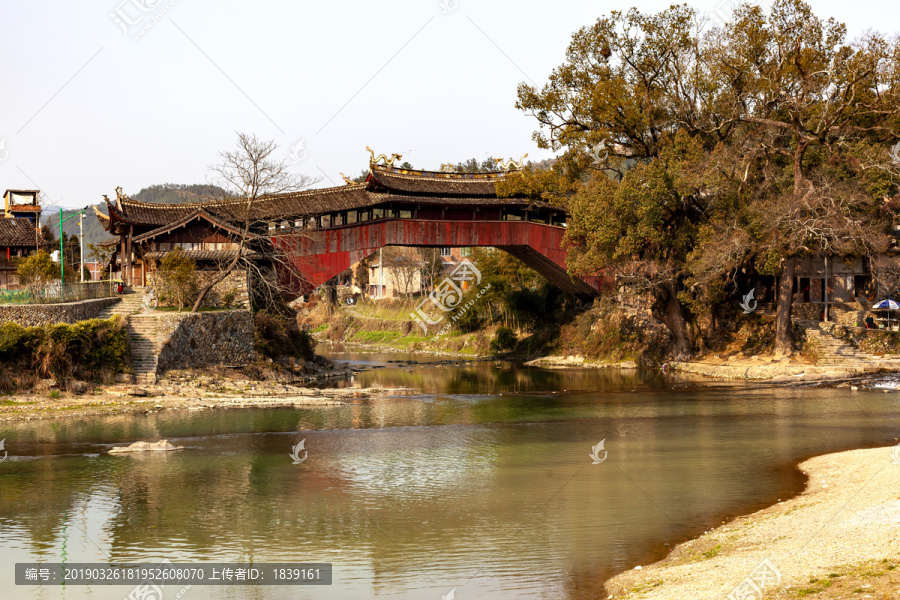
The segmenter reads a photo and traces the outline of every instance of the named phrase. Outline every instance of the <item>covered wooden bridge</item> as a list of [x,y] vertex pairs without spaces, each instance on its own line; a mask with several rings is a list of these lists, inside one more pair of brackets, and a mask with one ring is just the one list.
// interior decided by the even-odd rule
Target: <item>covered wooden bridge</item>
[[[106,229],[118,237],[118,248],[112,264],[121,266],[123,278],[132,285],[142,285],[154,262],[179,245],[198,262],[226,259],[238,251],[234,236],[249,224],[293,263],[301,278],[292,277],[296,294],[303,294],[324,283],[384,246],[453,247],[496,247],[512,254],[566,291],[581,296],[597,295],[600,280],[571,278],[566,271],[566,251],[563,244],[567,214],[563,208],[525,198],[498,198],[495,185],[505,177],[517,176],[515,172],[471,173],[437,172],[401,169],[388,164],[371,163],[366,182],[259,198],[249,204],[242,199],[186,204],[159,204],[136,201],[120,193],[115,202],[107,201],[109,215],[97,214]],[[248,252],[266,253],[249,247]]]

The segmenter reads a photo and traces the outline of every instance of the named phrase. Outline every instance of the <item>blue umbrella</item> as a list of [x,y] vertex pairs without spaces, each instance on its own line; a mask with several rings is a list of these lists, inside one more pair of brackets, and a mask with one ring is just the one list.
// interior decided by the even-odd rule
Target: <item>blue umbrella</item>
[[[900,304],[891,299],[887,299],[879,302],[874,305],[872,309],[883,310],[896,310],[900,309]],[[890,313],[888,313],[888,329],[890,329]]]
[[884,310],[900,310],[900,304],[898,304],[892,300],[883,300],[875,304],[872,308]]
[[900,304],[891,299],[887,299],[879,302],[872,306],[873,309],[890,310],[900,310]]

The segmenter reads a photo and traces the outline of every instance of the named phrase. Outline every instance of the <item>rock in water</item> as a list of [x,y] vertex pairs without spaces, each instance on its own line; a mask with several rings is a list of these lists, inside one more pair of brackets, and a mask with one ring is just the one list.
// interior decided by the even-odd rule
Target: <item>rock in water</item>
[[109,450],[109,453],[125,453],[136,452],[159,451],[170,451],[183,449],[183,447],[176,447],[166,440],[164,439],[157,442],[146,442],[142,441],[136,442],[128,446],[120,447],[116,447]]

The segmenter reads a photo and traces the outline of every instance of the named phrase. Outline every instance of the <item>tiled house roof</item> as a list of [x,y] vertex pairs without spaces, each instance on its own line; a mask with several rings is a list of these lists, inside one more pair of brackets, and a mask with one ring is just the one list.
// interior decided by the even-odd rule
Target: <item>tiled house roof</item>
[[36,243],[36,231],[34,226],[30,220],[25,218],[0,218],[0,248],[7,247],[34,247]]

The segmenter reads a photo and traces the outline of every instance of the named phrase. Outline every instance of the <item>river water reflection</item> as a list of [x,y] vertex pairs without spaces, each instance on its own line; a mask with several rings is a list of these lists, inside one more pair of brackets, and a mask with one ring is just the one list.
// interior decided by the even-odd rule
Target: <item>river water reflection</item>
[[[607,576],[663,556],[668,546],[716,525],[730,515],[749,512],[800,491],[804,481],[793,465],[807,456],[840,450],[897,443],[899,395],[838,389],[748,387],[699,382],[657,372],[540,370],[490,363],[464,365],[390,365],[359,374],[348,385],[416,388],[413,394],[364,399],[325,409],[224,410],[97,418],[87,421],[22,423],[0,429],[10,455],[0,468],[0,598],[126,598],[130,587],[15,587],[12,566],[16,562],[276,562],[301,561],[334,563],[334,585],[327,587],[193,587],[181,598],[439,598],[455,588],[455,598],[599,598]],[[164,436],[187,450],[163,455],[107,455],[111,445]],[[397,356],[339,354],[334,357],[360,364],[384,362]],[[289,451],[303,439],[309,458],[294,465]],[[605,438],[606,460],[592,465],[591,448]]]

